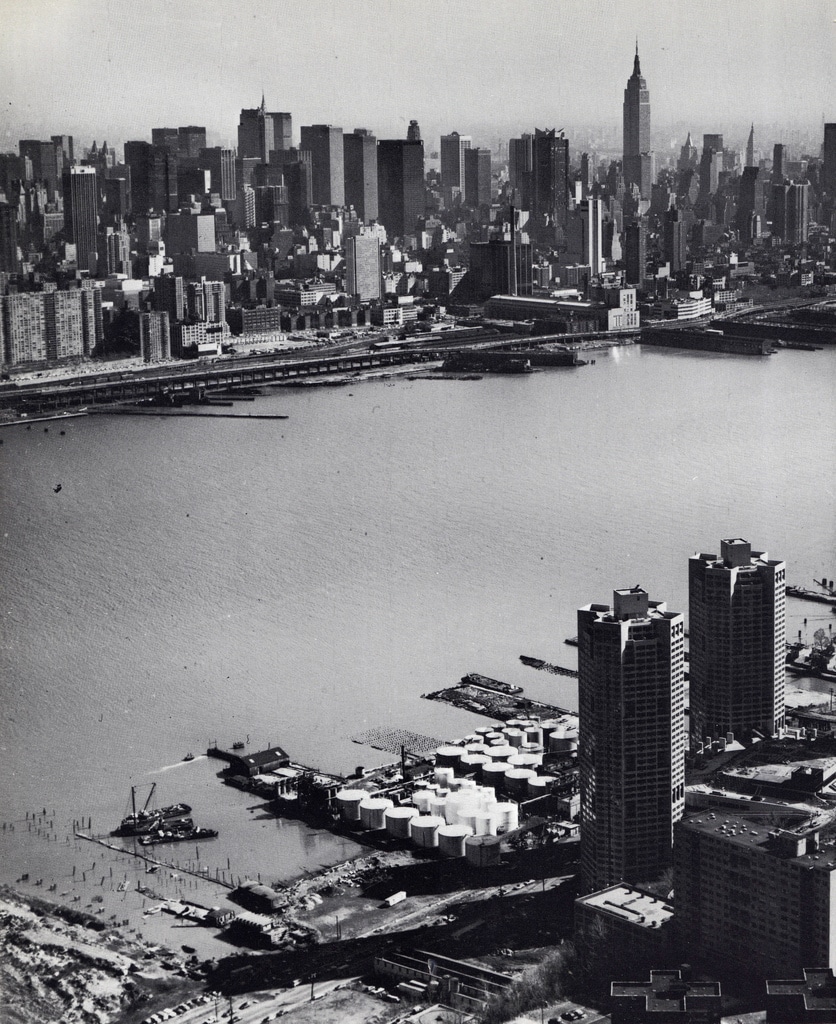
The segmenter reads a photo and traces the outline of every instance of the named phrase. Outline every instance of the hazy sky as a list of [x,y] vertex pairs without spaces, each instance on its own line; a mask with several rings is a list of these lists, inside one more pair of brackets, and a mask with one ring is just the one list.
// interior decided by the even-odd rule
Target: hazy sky
[[418,0],[193,0],[0,0],[0,97],[6,108],[0,121],[0,149],[17,151],[17,139],[68,132],[82,143],[149,138],[152,126],[206,125],[212,142],[235,143],[239,108],[258,105],[263,87],[269,109],[291,111],[296,138],[301,124],[330,122],[347,128],[368,127],[380,137],[403,136],[410,118],[417,118],[431,148],[441,130],[481,135],[491,125],[499,138],[538,126],[620,125],[622,96],[638,35],[642,69],[650,89],[654,130],[671,124],[728,133],[744,123],[805,128],[836,119],[836,0]]

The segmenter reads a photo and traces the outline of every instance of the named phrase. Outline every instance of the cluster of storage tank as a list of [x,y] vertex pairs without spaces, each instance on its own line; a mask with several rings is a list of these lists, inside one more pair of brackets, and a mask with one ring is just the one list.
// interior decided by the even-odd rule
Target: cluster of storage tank
[[440,747],[436,753],[433,781],[417,783],[410,805],[395,806],[392,800],[360,789],[344,789],[335,796],[343,823],[369,831],[385,829],[390,837],[410,841],[418,848],[437,849],[442,856],[461,857],[480,865],[499,863],[499,835],[519,827],[519,803],[548,793],[553,776],[538,774],[543,762],[544,745],[552,752],[568,752],[577,747],[577,728],[567,721],[532,722],[517,719],[500,728],[483,727],[460,744]]

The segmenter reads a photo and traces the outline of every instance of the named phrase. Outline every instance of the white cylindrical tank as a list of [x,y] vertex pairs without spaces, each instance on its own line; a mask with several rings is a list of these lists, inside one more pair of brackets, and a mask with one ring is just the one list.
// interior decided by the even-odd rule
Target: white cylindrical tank
[[429,813],[434,816],[439,816],[443,818],[447,800],[447,796],[434,796],[430,803]]
[[554,782],[554,777],[549,775],[540,775],[528,780],[528,797],[534,798],[546,795],[550,792],[552,783]]
[[542,754],[543,750],[542,744],[533,742],[524,742],[520,748],[520,753],[525,754]]
[[519,753],[508,759],[508,765],[512,768],[535,768],[542,763],[542,755],[532,754],[525,754]]
[[502,760],[506,760],[517,753],[517,749],[506,742],[490,749],[490,758],[495,761]]
[[439,852],[442,856],[451,857],[460,857],[465,855],[465,840],[474,833],[468,826],[459,824],[443,825],[438,830],[437,836]]
[[482,836],[473,836],[465,838],[465,854],[468,864],[477,867],[492,867],[500,865],[501,843],[498,837],[486,835]]
[[420,848],[434,848],[438,846],[438,831],[445,823],[443,818],[433,815],[413,817],[410,822],[410,836],[413,843]]
[[434,778],[440,787],[449,787],[450,783],[454,776],[454,770],[452,767],[442,766],[437,766],[434,770]]
[[369,795],[368,791],[356,789],[346,789],[339,791],[336,795],[336,800],[342,822],[357,824],[361,821],[360,805]]
[[553,753],[568,753],[576,750],[578,745],[577,732],[572,735],[565,727],[561,727],[550,735],[549,740],[549,750]]
[[384,828],[385,823],[384,818],[385,812],[394,805],[391,799],[377,797],[368,797],[359,804],[360,816],[362,828],[369,830],[378,830]]
[[464,752],[464,748],[451,745],[446,745],[438,748],[436,752],[435,759],[436,767],[454,767],[458,764],[461,757]]
[[529,780],[536,777],[536,772],[529,768],[509,768],[506,773],[505,778],[505,786],[507,794],[518,800],[525,799],[528,792],[528,784]]
[[548,737],[558,728],[559,724],[556,719],[549,719],[541,722],[541,728],[543,735],[543,741],[544,746],[548,746]]
[[477,727],[475,731],[478,736],[484,737],[493,731],[494,731],[492,726],[481,726]]
[[482,754],[487,754],[490,749],[488,745],[481,741],[479,742],[468,744],[466,748],[467,755]]
[[518,749],[524,741],[525,735],[522,729],[515,727],[507,727],[504,731],[506,739],[508,744]]
[[496,835],[498,819],[496,815],[485,811],[479,811],[474,817],[474,830],[477,835]]
[[420,814],[424,815],[428,813],[433,796],[433,791],[429,790],[422,790],[414,792],[413,799],[414,803]]
[[492,812],[496,818],[498,830],[503,832],[512,830],[518,828],[518,808],[517,804],[511,803],[498,803]]
[[418,815],[419,811],[417,807],[400,806],[388,808],[384,813],[384,823],[387,833],[393,837],[401,839],[410,839],[410,821]]
[[524,719],[514,718],[512,719],[508,719],[505,724],[505,728],[520,728],[520,726],[524,724]]
[[542,744],[543,740],[543,729],[538,725],[533,726],[527,726],[525,730],[526,740],[529,743]]

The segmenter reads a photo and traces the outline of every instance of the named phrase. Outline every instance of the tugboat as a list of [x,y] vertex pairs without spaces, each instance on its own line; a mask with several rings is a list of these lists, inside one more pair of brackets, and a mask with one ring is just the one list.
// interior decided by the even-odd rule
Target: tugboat
[[192,752],[188,752],[183,758],[183,761],[187,762],[190,761],[194,760],[195,756]]
[[178,820],[187,817],[191,810],[190,806],[184,803],[179,803],[154,810],[147,809],[156,788],[155,781],[141,810],[136,810],[136,788],[131,786],[131,795],[132,813],[123,818],[119,826],[112,834],[122,836],[143,835],[159,827],[161,823]]
[[244,749],[245,745],[244,741],[235,741],[232,745],[232,750],[239,750]]

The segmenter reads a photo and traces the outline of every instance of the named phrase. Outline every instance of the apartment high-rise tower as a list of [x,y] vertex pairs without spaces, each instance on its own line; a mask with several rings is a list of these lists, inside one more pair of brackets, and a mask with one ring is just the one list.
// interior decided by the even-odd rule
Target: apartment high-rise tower
[[754,730],[769,737],[784,725],[785,627],[785,562],[768,558],[767,552],[753,551],[749,542],[741,539],[721,540],[721,554],[696,554],[689,559],[690,715],[692,745],[702,744],[707,737],[718,739],[730,732],[737,737],[746,737]]
[[623,109],[623,168],[626,187],[634,184],[639,188],[642,198],[650,200],[651,188],[650,104],[649,91],[641,72],[637,44],[633,70],[624,92]]
[[684,805],[684,619],[681,613],[669,612],[664,603],[650,601],[642,587],[614,591],[612,606],[592,604],[578,610],[579,666],[579,768],[581,807],[581,868],[582,892],[590,892],[621,881],[644,882],[653,880],[671,864],[673,826],[682,816]]

